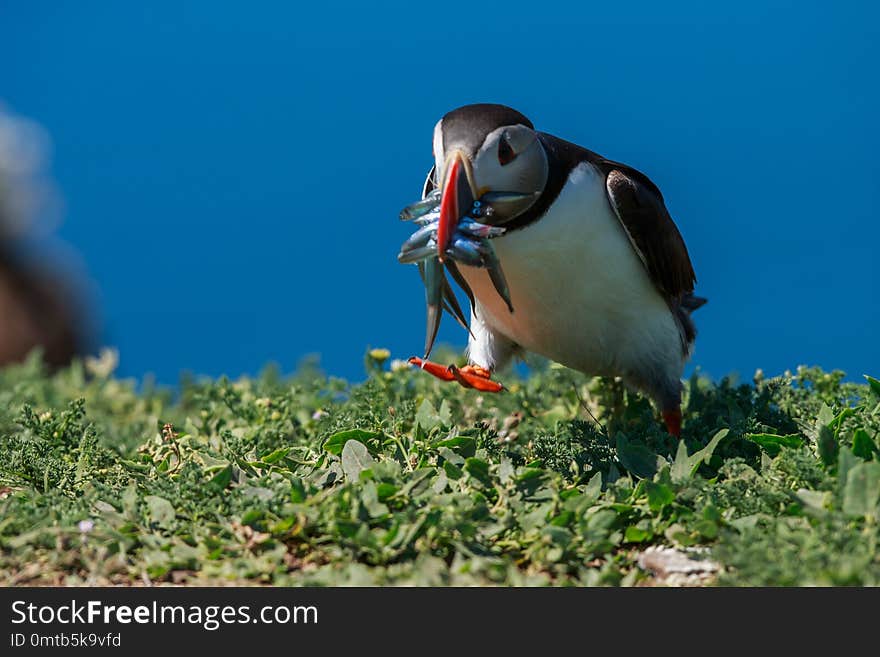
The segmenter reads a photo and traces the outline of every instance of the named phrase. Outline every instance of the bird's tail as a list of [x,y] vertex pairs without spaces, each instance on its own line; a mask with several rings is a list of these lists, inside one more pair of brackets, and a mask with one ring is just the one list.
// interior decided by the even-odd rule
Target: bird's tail
[[681,331],[683,352],[687,356],[696,337],[696,327],[691,317],[691,313],[706,304],[709,299],[688,294],[685,295],[676,303],[671,304],[671,308],[675,317],[679,324]]
[[708,299],[703,297],[699,297],[691,294],[689,294],[682,297],[679,305],[689,313],[698,309],[707,303]]

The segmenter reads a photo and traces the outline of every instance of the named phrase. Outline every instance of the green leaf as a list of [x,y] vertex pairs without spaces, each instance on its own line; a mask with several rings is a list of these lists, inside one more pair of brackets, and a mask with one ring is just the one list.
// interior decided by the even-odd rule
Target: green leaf
[[869,385],[871,391],[878,397],[880,397],[880,380],[873,377],[867,375],[863,375],[867,381]]
[[352,429],[339,432],[329,437],[323,445],[323,449],[329,453],[338,456],[340,455],[345,444],[350,440],[354,440],[360,442],[368,447],[369,442],[381,437],[381,433],[372,432],[359,429]]
[[718,522],[722,522],[722,514],[720,510],[714,504],[710,503],[702,509],[701,516],[706,519]]
[[452,417],[451,408],[449,404],[448,400],[444,399],[441,403],[440,410],[439,408],[438,416],[442,424],[446,426],[450,426],[452,422]]
[[348,481],[357,481],[361,472],[370,468],[375,464],[367,449],[362,443],[357,440],[352,439],[347,441],[343,447],[341,455],[342,469]]
[[874,453],[878,451],[876,446],[865,429],[859,428],[853,433],[852,449],[854,454],[864,460],[872,460]]
[[563,511],[549,521],[551,525],[560,527],[564,527],[570,524],[574,517],[574,513],[566,510],[567,511]]
[[134,520],[136,517],[138,506],[138,487],[136,482],[132,481],[124,490],[121,497],[122,508],[123,512],[127,519]]
[[592,476],[584,490],[583,495],[592,503],[599,499],[602,492],[602,477],[601,473],[597,473]]
[[265,517],[265,512],[261,509],[250,509],[243,514],[241,518],[241,523],[245,525],[249,525],[254,526],[261,520]]
[[426,483],[430,477],[436,473],[436,469],[432,467],[419,468],[410,474],[409,480],[403,486],[400,491],[401,496],[408,496],[415,495],[423,488],[427,485]]
[[571,532],[566,528],[552,525],[548,525],[543,528],[541,533],[549,538],[551,542],[565,548],[571,543],[573,536]]
[[839,452],[837,469],[838,489],[838,493],[842,498],[845,493],[845,488],[848,478],[849,473],[860,461],[858,457],[849,449],[844,446]]
[[839,449],[839,445],[834,434],[832,427],[835,417],[830,407],[826,404],[822,403],[815,423],[814,434],[816,441],[818,455],[825,466],[828,467],[836,463]]
[[713,540],[717,538],[719,531],[719,526],[716,521],[708,519],[703,519],[694,524],[694,528],[704,539]]
[[262,456],[260,460],[264,463],[272,464],[276,463],[286,457],[290,450],[289,446],[288,447],[280,448],[266,455]]
[[633,525],[626,528],[624,536],[624,541],[628,543],[640,543],[651,539],[653,536],[652,532],[646,529]]
[[168,528],[172,525],[176,515],[175,509],[169,500],[159,496],[152,495],[144,496],[144,501],[146,502],[148,509],[150,521],[163,528]]
[[676,455],[670,471],[670,476],[673,481],[680,482],[687,480],[691,475],[691,465],[684,440],[679,440]]
[[629,442],[623,433],[619,433],[617,437],[617,454],[620,462],[626,470],[635,475],[642,478],[652,477],[658,471],[658,455],[649,449],[643,444],[635,442]]
[[744,531],[756,528],[762,517],[760,514],[751,514],[731,520],[729,523],[730,526],[739,531]]
[[219,469],[209,481],[209,485],[221,490],[225,489],[230,484],[232,477],[232,465],[228,465]]
[[435,444],[439,447],[446,447],[454,451],[463,457],[473,457],[476,452],[476,441],[472,438],[464,436],[456,436],[458,437],[448,438],[440,441]]
[[543,478],[546,474],[544,470],[537,468],[527,466],[522,468],[516,478],[517,483],[522,483],[537,479]]
[[771,456],[774,457],[778,455],[783,447],[790,448],[795,448],[803,446],[803,440],[796,434],[779,435],[763,433],[749,433],[744,435],[744,438],[758,445]]
[[838,457],[839,445],[830,426],[831,425],[821,425],[818,429],[818,435],[817,446],[819,455],[821,460],[826,467],[832,465],[837,462]]
[[467,473],[482,483],[487,486],[491,485],[491,479],[489,473],[489,464],[483,460],[474,457],[466,459],[464,468]]
[[306,500],[308,493],[301,478],[297,477],[293,477],[290,481],[291,485],[291,501],[295,503],[300,503]]
[[838,432],[843,421],[845,418],[855,415],[855,409],[847,407],[837,414],[829,424],[829,426],[836,432]]
[[361,491],[361,501],[370,518],[378,518],[386,516],[389,512],[388,507],[379,501],[379,495],[377,485],[372,481],[366,481]]
[[395,494],[398,490],[397,486],[386,482],[382,482],[377,485],[377,496],[379,500],[383,502]]
[[859,463],[849,470],[844,490],[843,511],[851,516],[867,516],[877,519],[878,502],[880,504],[880,463],[872,461]]
[[715,450],[720,443],[728,434],[729,430],[725,428],[718,431],[712,438],[707,445],[690,456],[687,455],[687,450],[683,441],[680,440],[675,460],[671,469],[670,474],[673,481],[680,482],[687,480],[696,473],[701,463],[708,462],[711,458]]
[[[433,429],[444,425],[444,418],[437,412],[435,408],[428,399],[424,399],[417,410],[415,417],[415,423],[427,432]],[[448,421],[449,414],[447,406],[446,416]],[[443,409],[443,405],[441,405],[441,410]]]
[[438,447],[438,454],[446,461],[459,466],[463,465],[466,459],[456,452],[446,447]]
[[796,497],[806,506],[812,509],[820,511],[825,511],[831,495],[828,491],[818,491],[801,488],[796,493]]
[[693,463],[693,469],[691,474],[695,473],[698,466],[702,463],[707,463],[713,455],[715,450],[722,440],[728,435],[729,429],[725,428],[720,430],[713,436],[705,447],[693,454],[690,458]]
[[655,483],[645,479],[644,484],[648,499],[649,507],[653,512],[657,512],[661,510],[666,506],[674,501],[675,497],[674,491],[667,486],[662,484]]
[[148,473],[152,469],[149,464],[139,463],[130,460],[124,459],[120,459],[120,463],[126,467],[141,473]]
[[832,409],[827,404],[823,402],[818,413],[816,424],[817,428],[823,426],[828,426],[834,421],[834,415]]
[[458,480],[463,476],[463,472],[461,468],[449,461],[445,461],[443,464],[443,468],[445,473],[449,479]]
[[508,483],[515,476],[515,469],[510,459],[504,456],[501,460],[499,467],[499,478],[502,484]]

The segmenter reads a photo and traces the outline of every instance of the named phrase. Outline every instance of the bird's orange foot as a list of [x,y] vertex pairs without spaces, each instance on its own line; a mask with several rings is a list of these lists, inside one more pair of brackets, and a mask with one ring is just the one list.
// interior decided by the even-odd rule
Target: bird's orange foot
[[490,379],[491,373],[484,368],[474,365],[469,365],[459,368],[454,365],[445,366],[416,357],[412,357],[407,361],[443,381],[456,381],[464,387],[487,392],[499,392],[504,389],[503,385]]
[[682,414],[680,409],[664,410],[662,414],[668,433],[680,439],[682,418]]

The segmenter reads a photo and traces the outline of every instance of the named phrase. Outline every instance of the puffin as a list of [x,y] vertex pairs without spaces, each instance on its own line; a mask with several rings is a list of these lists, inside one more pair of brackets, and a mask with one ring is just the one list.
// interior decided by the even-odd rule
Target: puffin
[[521,112],[501,104],[471,104],[449,111],[436,124],[433,135],[434,164],[427,177],[421,196],[441,190],[438,234],[438,252],[442,254],[458,222],[471,210],[473,199],[493,198],[491,215],[479,221],[504,227],[505,232],[491,241],[507,279],[509,299],[500,297],[486,269],[455,263],[472,292],[466,367],[445,366],[415,357],[409,361],[441,379],[485,391],[500,391],[504,387],[491,377],[516,357],[532,352],[591,376],[619,377],[626,386],[648,396],[656,405],[670,434],[680,437],[682,420],[681,403],[683,369],[693,349],[696,330],[690,314],[707,301],[694,295],[696,278],[688,250],[657,186],[643,172],[537,129]]

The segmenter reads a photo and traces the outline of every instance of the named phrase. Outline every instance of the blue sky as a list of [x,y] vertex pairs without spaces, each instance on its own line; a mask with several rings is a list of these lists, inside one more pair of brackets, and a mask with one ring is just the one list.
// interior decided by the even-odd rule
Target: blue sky
[[[659,185],[689,247],[698,277],[698,292],[711,300],[696,316],[700,334],[692,364],[714,377],[737,371],[747,379],[758,366],[771,375],[804,363],[844,369],[852,376],[880,372],[878,133],[878,10],[871,3],[738,2],[722,8],[701,2],[441,3],[354,4],[165,2],[133,3],[3,2],[0,18],[0,101],[45,126],[55,144],[52,170],[66,205],[60,237],[79,252],[96,287],[104,341],[121,349],[120,373],[174,383],[182,370],[208,375],[253,373],[272,360],[289,372],[305,354],[318,353],[327,372],[354,379],[362,377],[365,347],[386,346],[399,358],[419,352],[424,338],[424,300],[419,276],[394,258],[409,229],[396,219],[399,208],[416,198],[430,162],[432,125],[447,110],[471,102],[502,102],[525,112],[538,127],[641,169]],[[439,339],[463,347],[466,335],[446,317]]]

